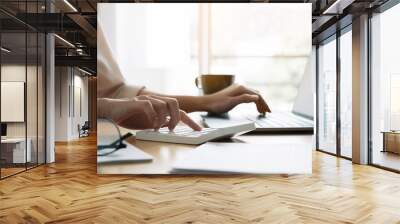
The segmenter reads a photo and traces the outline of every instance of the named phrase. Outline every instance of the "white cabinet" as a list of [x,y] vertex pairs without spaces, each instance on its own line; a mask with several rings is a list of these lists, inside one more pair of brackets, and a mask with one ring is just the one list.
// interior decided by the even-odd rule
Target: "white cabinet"
[[[10,151],[9,157],[10,157],[8,161],[11,162],[11,153],[12,155],[12,163],[20,163],[31,162],[32,160],[32,153],[31,147],[32,149],[32,143],[31,139],[28,138],[26,142],[25,143],[25,138],[9,138],[5,139],[1,140],[2,149],[4,146],[5,151]],[[26,151],[25,150],[25,144],[27,144]]]

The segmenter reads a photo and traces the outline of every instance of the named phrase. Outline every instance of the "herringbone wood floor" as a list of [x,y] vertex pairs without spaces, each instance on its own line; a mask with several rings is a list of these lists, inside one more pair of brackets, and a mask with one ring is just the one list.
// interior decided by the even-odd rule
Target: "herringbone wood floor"
[[96,175],[95,138],[91,137],[68,144],[58,144],[55,164],[40,167],[10,178],[0,181],[0,223],[178,223],[387,223],[400,223],[400,175],[371,167],[354,165],[348,161],[318,152],[314,153],[313,175],[275,176],[228,175],[224,176],[100,176]]

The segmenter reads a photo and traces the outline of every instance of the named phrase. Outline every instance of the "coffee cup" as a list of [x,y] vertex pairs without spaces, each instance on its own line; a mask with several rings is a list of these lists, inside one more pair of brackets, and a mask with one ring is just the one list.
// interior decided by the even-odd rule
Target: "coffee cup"
[[196,78],[195,81],[197,88],[201,89],[204,95],[212,94],[226,88],[234,83],[235,79],[235,75],[229,74],[203,74]]

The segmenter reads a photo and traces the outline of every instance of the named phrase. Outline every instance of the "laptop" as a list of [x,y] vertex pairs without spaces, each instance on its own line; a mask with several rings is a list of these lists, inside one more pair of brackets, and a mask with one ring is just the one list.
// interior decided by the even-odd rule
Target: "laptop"
[[264,116],[261,116],[256,110],[254,105],[240,105],[228,113],[221,115],[211,115],[207,114],[202,116],[203,122],[206,127],[213,128],[220,128],[239,124],[251,121],[255,123],[256,129],[251,132],[269,132],[273,133],[298,132],[313,134],[314,124],[313,118],[314,116],[314,108],[313,77],[308,63],[306,70],[300,85],[298,93],[292,111],[273,111],[272,107],[272,113],[268,113]]

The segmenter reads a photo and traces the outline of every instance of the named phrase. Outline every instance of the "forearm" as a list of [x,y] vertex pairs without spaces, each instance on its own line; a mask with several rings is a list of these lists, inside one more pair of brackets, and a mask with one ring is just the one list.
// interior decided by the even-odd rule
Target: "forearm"
[[111,88],[110,88],[106,91],[102,91],[100,95],[98,92],[98,97],[100,98],[119,99],[129,99],[138,96],[141,91],[144,87],[128,85],[123,82],[116,85],[115,85]]
[[134,86],[130,85],[125,84],[121,85],[119,89],[115,92],[116,96],[115,98],[120,99],[132,98],[138,96],[140,92],[145,88],[143,87]]
[[195,96],[175,95],[170,95],[162,94],[147,90],[148,89],[144,88],[139,92],[139,95],[156,95],[166,97],[175,98],[179,103],[180,108],[188,113],[198,111],[208,111],[207,102],[207,97],[205,96]]
[[207,104],[204,102],[206,101],[205,97],[201,96],[168,96],[166,97],[171,97],[177,99],[179,103],[181,109],[189,113],[191,112],[202,111],[208,111]]
[[100,118],[105,118],[115,120],[116,116],[117,117],[128,108],[127,104],[129,100],[127,99],[120,99],[102,98],[98,98],[97,101],[97,117]]

